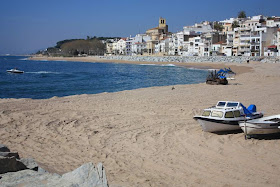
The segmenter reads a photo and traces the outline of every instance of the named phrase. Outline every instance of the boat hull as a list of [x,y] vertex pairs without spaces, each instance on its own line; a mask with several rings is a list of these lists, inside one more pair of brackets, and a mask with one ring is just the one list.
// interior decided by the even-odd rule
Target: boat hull
[[[245,127],[245,123],[243,122],[239,124],[239,125],[243,131],[244,132],[249,135],[267,134],[269,134],[280,133],[280,128],[279,130],[278,125],[273,124],[253,123],[246,123],[246,130]],[[280,127],[280,124],[279,125]]]
[[208,120],[201,118],[196,120],[198,121],[198,122],[201,126],[203,130],[203,131],[208,132],[219,132],[228,131],[239,130],[240,128],[238,124],[238,121],[229,121],[229,122],[214,120]]
[[23,71],[17,71],[7,70],[8,74],[9,73],[21,74],[25,72]]

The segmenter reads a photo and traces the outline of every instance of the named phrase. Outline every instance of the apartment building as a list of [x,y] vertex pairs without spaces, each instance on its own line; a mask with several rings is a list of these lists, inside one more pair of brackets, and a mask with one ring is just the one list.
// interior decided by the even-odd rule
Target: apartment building
[[151,39],[151,37],[145,34],[137,34],[131,41],[131,54],[129,55],[144,55],[142,54],[147,53],[147,41],[150,41]]
[[191,32],[200,33],[204,33],[213,32],[213,29],[210,23],[211,22],[201,22],[203,23],[192,25],[194,26],[184,26],[183,28],[183,32],[186,34]]
[[168,40],[169,41],[168,48],[168,55],[182,55],[183,53],[184,34],[182,31],[180,32],[178,32],[171,35]]
[[276,27],[280,28],[280,17],[273,17],[266,20],[266,26],[269,27]]
[[109,43],[106,43],[106,54],[113,54],[113,43],[109,42],[111,43],[107,42]]
[[[160,18],[158,26],[147,30],[145,34],[139,34],[135,36],[120,40],[111,44],[107,44],[107,53],[131,55],[171,55],[194,56],[208,56],[215,55],[238,56],[247,56],[280,55],[280,33],[279,29],[280,25],[280,17],[267,17],[260,15],[246,18],[233,18],[217,22],[223,26],[223,30],[219,32],[213,30],[213,23],[207,22],[207,21],[190,26],[185,26],[182,31],[172,34],[168,32],[168,27],[164,18]],[[239,24],[237,28],[235,22]]]

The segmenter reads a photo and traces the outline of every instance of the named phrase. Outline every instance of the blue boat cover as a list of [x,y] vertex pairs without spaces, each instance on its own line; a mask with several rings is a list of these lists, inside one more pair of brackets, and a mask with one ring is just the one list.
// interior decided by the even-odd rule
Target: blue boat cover
[[[246,116],[252,116],[252,112],[245,107],[242,103],[240,103],[243,109]],[[255,108],[256,110],[256,107],[254,104]],[[251,105],[250,104],[250,106],[251,106]],[[248,106],[248,108],[249,108],[249,107]]]
[[254,113],[252,112],[256,112],[256,105],[252,104],[247,108],[250,112]]

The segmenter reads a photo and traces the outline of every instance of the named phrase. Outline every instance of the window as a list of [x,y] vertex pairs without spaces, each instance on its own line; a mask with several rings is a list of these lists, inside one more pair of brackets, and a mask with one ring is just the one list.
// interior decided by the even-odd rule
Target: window
[[239,110],[235,110],[237,111],[234,111],[234,116],[236,117],[240,117],[241,115]]
[[226,103],[227,102],[219,102],[217,105],[217,106],[224,107]]
[[225,114],[225,118],[234,118],[233,112],[231,110],[230,112],[226,112]]
[[223,116],[223,112],[219,111],[212,111],[211,117],[212,116],[213,117],[217,117],[222,118]]
[[227,103],[227,107],[237,107],[238,105],[238,103],[229,103],[231,102]]
[[210,111],[204,111],[202,115],[203,116],[209,116],[210,115]]

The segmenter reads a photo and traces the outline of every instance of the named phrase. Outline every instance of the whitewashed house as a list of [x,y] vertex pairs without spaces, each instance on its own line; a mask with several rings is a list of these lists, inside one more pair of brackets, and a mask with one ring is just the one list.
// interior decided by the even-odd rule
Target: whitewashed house
[[197,37],[188,38],[190,39],[186,42],[185,43],[186,47],[186,51],[183,52],[183,55],[186,56],[203,56],[205,55],[201,55],[202,50],[201,52],[200,48],[205,45],[204,44],[202,41],[202,38],[199,36],[195,36]]
[[121,55],[125,55],[126,53],[126,38],[123,38],[118,41],[116,46],[117,50],[117,54]]
[[181,32],[179,32],[172,34],[169,40],[169,46],[168,55],[177,55],[181,56],[183,53],[184,36],[184,34],[181,30]]
[[189,32],[193,31],[193,32],[201,34],[201,33],[205,33],[212,32],[213,30],[213,29],[209,22],[201,22],[203,23],[192,25],[194,26],[184,26],[183,29],[184,34],[187,34]]
[[112,44],[112,54],[117,55],[118,54],[117,41],[114,41]]
[[278,53],[277,46],[276,45],[272,45],[272,46],[265,47],[264,57],[265,56],[272,57],[276,57]]
[[145,34],[138,34],[132,39],[131,44],[131,55],[142,55],[147,52],[147,41],[151,40],[151,37]]

